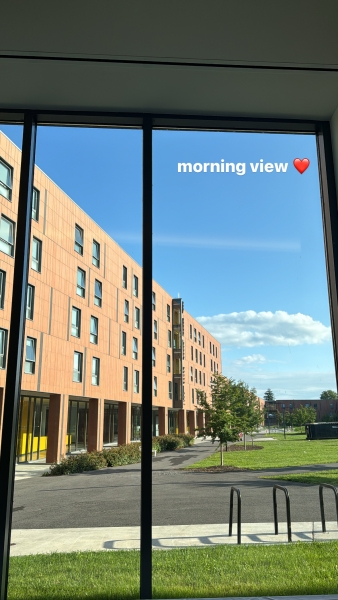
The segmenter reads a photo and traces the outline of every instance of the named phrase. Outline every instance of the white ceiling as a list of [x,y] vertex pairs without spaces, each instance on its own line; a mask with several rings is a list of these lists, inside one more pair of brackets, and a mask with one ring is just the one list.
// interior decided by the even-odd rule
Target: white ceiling
[[[337,0],[205,0],[95,0],[59,0],[53,3],[42,0],[12,0],[3,4],[1,10],[0,65],[0,106],[6,108],[77,109],[200,113],[226,115],[319,118],[330,118],[338,105],[338,4]],[[115,61],[128,60],[128,64]],[[145,65],[139,61],[152,61]]]

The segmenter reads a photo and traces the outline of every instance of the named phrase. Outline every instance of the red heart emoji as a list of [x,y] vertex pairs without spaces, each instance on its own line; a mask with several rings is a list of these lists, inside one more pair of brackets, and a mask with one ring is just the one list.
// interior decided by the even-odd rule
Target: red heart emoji
[[306,171],[310,164],[310,163],[309,159],[305,158],[303,159],[295,158],[293,162],[294,166],[298,171],[301,175],[302,174]]

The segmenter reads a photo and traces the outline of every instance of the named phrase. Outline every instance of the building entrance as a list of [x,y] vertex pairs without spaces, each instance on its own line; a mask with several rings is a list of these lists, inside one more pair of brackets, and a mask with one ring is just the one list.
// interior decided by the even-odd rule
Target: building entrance
[[84,401],[70,400],[69,403],[68,422],[67,433],[67,452],[69,453],[87,449],[88,419],[88,409],[89,405],[88,401]]
[[24,462],[37,460],[46,458],[47,442],[48,417],[49,409],[49,399],[45,398],[25,396],[21,396],[20,403],[19,425],[17,443],[17,459],[19,463]]
[[171,434],[178,434],[179,432],[178,412],[176,411],[168,410],[168,433]]
[[117,444],[118,440],[118,405],[110,402],[104,402],[104,422],[103,441],[104,445],[113,444]]

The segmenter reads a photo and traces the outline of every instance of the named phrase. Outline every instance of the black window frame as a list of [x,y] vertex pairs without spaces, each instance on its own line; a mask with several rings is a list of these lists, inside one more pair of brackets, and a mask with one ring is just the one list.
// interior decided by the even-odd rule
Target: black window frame
[[0,331],[3,335],[3,353],[0,353],[0,369],[2,370],[6,369],[7,363],[7,356],[8,336],[8,330],[2,327],[1,326]]
[[102,282],[99,280],[95,278],[94,281],[94,305],[100,308],[102,307],[102,298],[103,294],[102,289]]
[[[76,290],[76,295],[78,295],[80,297],[85,298],[86,296],[86,271],[80,267],[77,267],[77,271]],[[83,286],[79,284],[78,280],[78,276],[80,273],[84,275],[83,280],[84,280],[84,284]],[[79,292],[80,289],[80,294]]]
[[[100,267],[100,243],[93,239],[92,242],[92,264],[99,269]],[[94,248],[98,249],[98,253],[97,251],[98,256],[95,256],[94,249]]]
[[[1,163],[9,170],[10,174],[10,185],[0,180],[0,195],[6,199],[10,202],[12,201],[13,182],[14,172],[14,168],[1,157],[0,158],[0,163]],[[7,189],[8,191],[8,197],[1,192],[2,188]]]
[[128,270],[126,266],[124,265],[123,264],[122,271],[122,288],[127,290],[128,288]]
[[0,232],[1,230],[1,223],[2,219],[7,222],[10,223],[13,229],[13,243],[10,242],[1,237],[1,232],[0,235],[0,242],[7,245],[10,249],[10,253],[6,252],[1,248],[0,249],[3,253],[7,255],[7,256],[14,257],[15,251],[15,240],[16,228],[16,224],[13,220],[8,217],[3,213],[1,213],[0,218]]
[[[91,379],[91,385],[95,386],[96,387],[100,385],[100,358],[93,356],[92,359]],[[97,372],[94,373],[94,363],[97,367]],[[94,383],[93,379],[96,378],[96,380]]]
[[[26,308],[26,319],[32,321],[34,320],[34,315],[35,295],[35,286],[31,284],[27,284]],[[28,303],[29,299],[29,295],[31,298],[31,306],[29,307]],[[30,315],[29,313],[29,309],[31,313]]]
[[[37,339],[27,335],[26,340],[26,349],[24,367],[24,373],[30,375],[35,375],[36,365],[36,357],[37,343]],[[28,340],[32,341],[33,343],[31,347],[34,349],[34,360],[27,358]],[[28,366],[28,364],[31,365],[31,370],[26,370],[26,366]]]
[[133,296],[137,298],[138,298],[139,282],[139,278],[134,273],[133,278]]
[[6,288],[6,271],[2,269],[0,271],[0,310],[4,309],[5,302]]
[[[33,187],[32,200],[32,219],[36,221],[37,222],[39,222],[39,218],[40,200],[40,191],[35,187]],[[35,199],[36,201],[36,208],[34,205]]]
[[[90,343],[96,345],[98,345],[98,341],[99,323],[99,319],[95,315],[91,315],[90,318]],[[95,323],[96,325],[96,333],[93,333],[92,330],[92,323]]]
[[[73,358],[73,375],[72,379],[73,383],[82,383],[83,375],[83,353],[78,351],[74,351]],[[78,357],[79,365],[79,370],[75,371],[75,359],[76,355]],[[79,373],[79,379],[74,379],[74,376],[76,372]]]
[[[74,251],[80,255],[81,256],[83,256],[84,250],[84,230],[81,226],[76,223],[75,224],[74,245]],[[79,231],[80,235],[81,242],[77,240],[77,231],[78,233]]]
[[[78,307],[72,306],[71,321],[71,336],[79,339],[81,336],[81,311]],[[78,318],[78,325],[74,325],[73,320],[73,315],[76,314]],[[74,333],[75,327],[77,327],[77,333]]]
[[[32,242],[32,243],[31,266],[32,270],[38,273],[42,273],[42,240],[33,235]],[[39,255],[37,259],[33,256],[34,242],[38,242],[37,243],[36,247],[39,248]],[[37,267],[39,268],[34,268],[33,263],[34,265],[36,261],[37,263]]]

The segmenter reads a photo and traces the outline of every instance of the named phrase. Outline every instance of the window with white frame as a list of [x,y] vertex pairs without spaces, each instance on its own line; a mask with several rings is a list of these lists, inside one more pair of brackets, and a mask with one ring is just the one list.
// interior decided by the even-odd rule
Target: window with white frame
[[35,338],[27,337],[26,340],[26,355],[25,359],[24,372],[27,374],[34,374],[35,372],[36,356],[36,340]]
[[127,289],[127,267],[125,266],[123,266],[122,273],[122,287],[125,289]]
[[77,272],[77,283],[76,294],[84,298],[85,296],[86,279],[86,275],[85,271],[78,267]]
[[136,297],[138,297],[138,278],[135,274],[133,277],[133,295]]
[[128,391],[128,367],[123,367],[123,389],[124,391]]
[[153,389],[155,398],[157,395],[157,378],[158,377],[154,376]]
[[134,372],[134,393],[139,393],[139,372],[140,371],[136,370]]
[[74,246],[74,250],[81,255],[83,255],[84,232],[82,228],[76,224],[75,225],[75,235]]
[[6,329],[1,328],[0,331],[0,369],[5,369],[6,365],[7,344],[8,332]]
[[170,355],[167,355],[167,373],[170,373],[171,371],[171,359]]
[[95,240],[93,240],[92,249],[92,264],[98,268],[100,267],[100,244]]
[[136,329],[140,329],[140,309],[137,307],[135,307],[134,312],[134,324]]
[[137,338],[133,337],[133,349],[132,353],[133,359],[137,360],[138,356],[138,342]]
[[15,226],[14,222],[9,219],[3,215],[1,215],[0,226],[0,250],[6,254],[10,256],[14,256],[14,244]]
[[80,338],[81,318],[81,310],[75,307],[72,307],[72,320],[71,331],[71,335],[75,337]]
[[6,282],[6,272],[2,270],[0,270],[0,309],[4,309],[5,294]]
[[38,238],[33,237],[32,244],[32,262],[31,266],[33,270],[40,273],[41,271],[41,264],[42,248],[42,244],[41,240],[37,239]]
[[158,321],[154,320],[154,339],[157,339],[158,335],[157,328],[157,322]]
[[92,360],[92,385],[98,386],[99,385],[100,371],[100,359],[96,357],[93,357]]
[[36,221],[40,220],[39,219],[39,215],[40,195],[40,191],[35,188],[33,188],[32,201],[32,218]]
[[91,316],[90,321],[90,342],[94,344],[98,344],[98,318],[94,316]]
[[156,365],[156,351],[155,347],[152,347],[152,366],[155,367]]
[[11,201],[12,195],[13,171],[12,167],[0,158],[0,194],[10,201]]
[[127,300],[125,300],[124,305],[124,322],[128,323],[129,321],[129,301]]
[[99,307],[103,306],[102,305],[102,283],[96,279],[95,278],[94,291],[94,304]]
[[127,337],[126,332],[122,331],[121,338],[121,354],[125,356],[127,351]]
[[79,352],[74,352],[73,367],[73,382],[76,382],[81,383],[82,381],[82,372],[83,354]]

